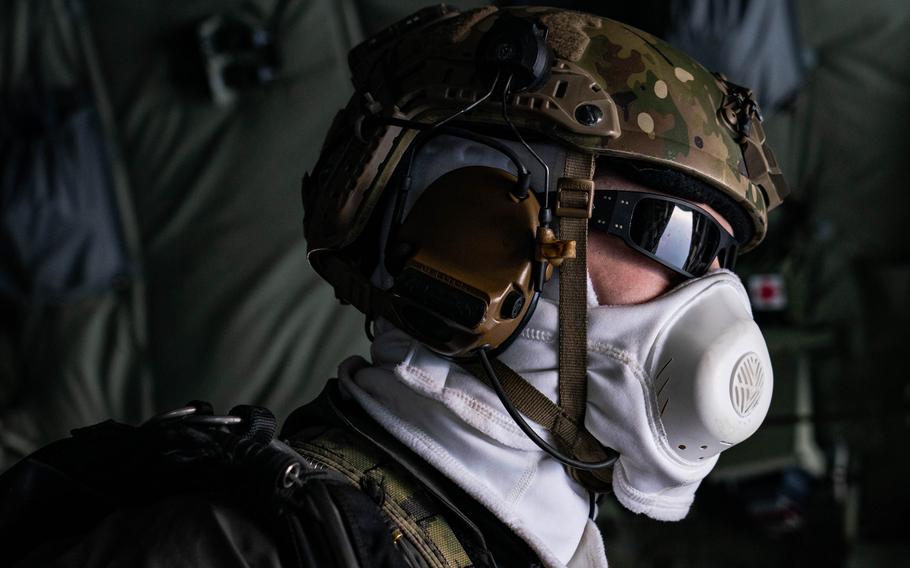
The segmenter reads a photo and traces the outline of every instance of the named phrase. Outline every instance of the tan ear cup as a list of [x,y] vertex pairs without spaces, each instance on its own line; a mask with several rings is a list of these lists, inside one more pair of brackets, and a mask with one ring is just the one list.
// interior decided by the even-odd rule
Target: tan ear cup
[[406,330],[441,354],[457,357],[465,355],[482,345],[494,349],[506,343],[520,328],[532,307],[533,292],[532,273],[535,256],[535,237],[540,207],[533,193],[521,201],[512,197],[517,177],[500,169],[483,166],[471,166],[453,170],[434,181],[420,196],[396,233],[396,241],[387,250],[400,252],[406,256],[389,263],[402,267],[396,274],[392,293],[401,300],[395,308],[402,321],[412,329]]

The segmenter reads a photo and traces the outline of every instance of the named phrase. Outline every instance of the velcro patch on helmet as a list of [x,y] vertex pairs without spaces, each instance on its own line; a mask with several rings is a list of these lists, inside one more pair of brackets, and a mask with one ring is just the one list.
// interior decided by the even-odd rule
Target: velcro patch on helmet
[[447,36],[447,40],[451,43],[458,43],[462,41],[467,37],[474,26],[498,10],[497,6],[487,6],[468,11],[454,20],[450,25],[446,26],[440,31]]
[[574,62],[581,59],[590,42],[590,36],[581,28],[601,28],[601,19],[586,14],[571,12],[554,12],[542,16],[540,20],[548,29],[548,44],[558,57]]

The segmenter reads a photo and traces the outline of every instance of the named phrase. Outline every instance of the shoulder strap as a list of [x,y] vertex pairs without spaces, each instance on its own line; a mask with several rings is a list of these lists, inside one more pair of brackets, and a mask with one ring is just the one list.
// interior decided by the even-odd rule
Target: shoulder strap
[[444,508],[437,505],[431,494],[394,462],[371,446],[361,443],[351,432],[338,428],[327,428],[317,435],[306,440],[296,439],[291,442],[292,447],[308,459],[330,470],[339,472],[354,486],[359,488],[388,515],[394,527],[389,530],[389,540],[408,554],[406,542],[411,545],[428,566],[435,568],[459,568],[485,564],[474,562],[447,520]]
[[[195,495],[202,498],[227,499],[274,538],[283,566],[324,566],[406,568],[401,554],[386,542],[386,522],[374,504],[336,472],[314,466],[284,444],[273,439],[277,421],[267,409],[247,406],[235,407],[228,416],[213,416],[209,405],[195,401],[188,406],[161,415],[138,428],[109,421],[73,432],[74,436],[38,450],[0,477],[0,541],[5,560],[14,563],[53,541],[81,542],[107,515],[163,501],[176,495]],[[175,534],[173,541],[179,545],[180,538]]]
[[[300,448],[330,428],[335,428],[344,433],[346,445],[357,449],[348,449],[346,461],[356,462],[355,452],[366,450],[372,455],[370,459],[395,468],[395,482],[390,484],[391,492],[395,492],[394,485],[401,482],[414,494],[419,494],[421,503],[428,504],[430,516],[436,515],[447,524],[466,554],[476,566],[509,567],[525,567],[539,564],[540,560],[529,546],[462,489],[403,445],[368,416],[354,401],[344,398],[339,391],[337,381],[332,379],[320,396],[310,404],[297,410],[290,416],[281,433],[291,446],[310,454],[314,453],[312,446]],[[370,472],[363,462],[359,467],[368,478],[382,472]],[[427,529],[436,530],[435,520],[427,525]],[[413,502],[403,499],[406,511]],[[326,447],[325,441],[314,444]],[[329,439],[339,434],[328,434]]]

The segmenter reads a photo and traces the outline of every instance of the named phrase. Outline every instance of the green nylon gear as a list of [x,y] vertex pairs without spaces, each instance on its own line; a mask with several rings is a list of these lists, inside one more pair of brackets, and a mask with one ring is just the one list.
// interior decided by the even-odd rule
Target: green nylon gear
[[339,472],[359,488],[374,485],[383,496],[380,506],[400,531],[390,530],[390,539],[397,543],[403,537],[417,550],[428,567],[437,568],[465,568],[474,565],[441,511],[437,511],[434,501],[404,469],[340,428],[327,428],[316,436],[305,440],[295,439],[291,444],[303,457],[318,465]]

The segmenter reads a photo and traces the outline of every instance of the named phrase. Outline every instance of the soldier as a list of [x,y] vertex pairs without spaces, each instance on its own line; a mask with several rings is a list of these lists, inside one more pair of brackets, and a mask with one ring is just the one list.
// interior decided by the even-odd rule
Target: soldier
[[666,521],[684,517],[697,487],[724,449],[752,435],[766,413],[771,395],[771,370],[767,352],[738,279],[729,270],[738,251],[753,248],[765,235],[767,209],[777,206],[787,190],[762,132],[760,115],[749,91],[710,73],[682,53],[650,35],[606,19],[544,8],[485,9],[459,14],[433,9],[418,13],[353,50],[350,59],[356,93],[330,131],[316,170],[303,189],[311,264],[334,286],[338,295],[377,321],[371,363],[349,359],[340,369],[339,396],[351,398],[388,432],[456,483],[523,539],[545,564],[585,563],[601,555],[597,533],[588,519],[589,495],[611,489],[626,508]]
[[[314,172],[304,180],[305,230],[311,263],[342,299],[366,314],[373,360],[347,359],[319,398],[291,415],[276,442],[260,413],[241,408],[246,433],[219,442],[235,465],[245,460],[266,465],[279,489],[278,524],[199,495],[152,505],[125,523],[106,521],[109,531],[142,518],[143,554],[168,559],[188,545],[177,536],[196,526],[193,562],[226,561],[216,544],[226,537],[239,558],[320,566],[606,566],[606,554],[595,523],[597,495],[611,491],[623,506],[659,520],[681,520],[721,451],[749,437],[762,422],[770,402],[772,379],[769,356],[741,283],[730,270],[738,252],[754,248],[765,235],[768,209],[778,206],[787,189],[765,140],[758,108],[748,90],[729,83],[655,37],[611,20],[548,8],[484,8],[463,13],[441,6],[422,10],[361,44],[349,56],[356,93],[335,119]],[[196,413],[211,436],[223,424],[197,404],[158,420],[173,425]]]

